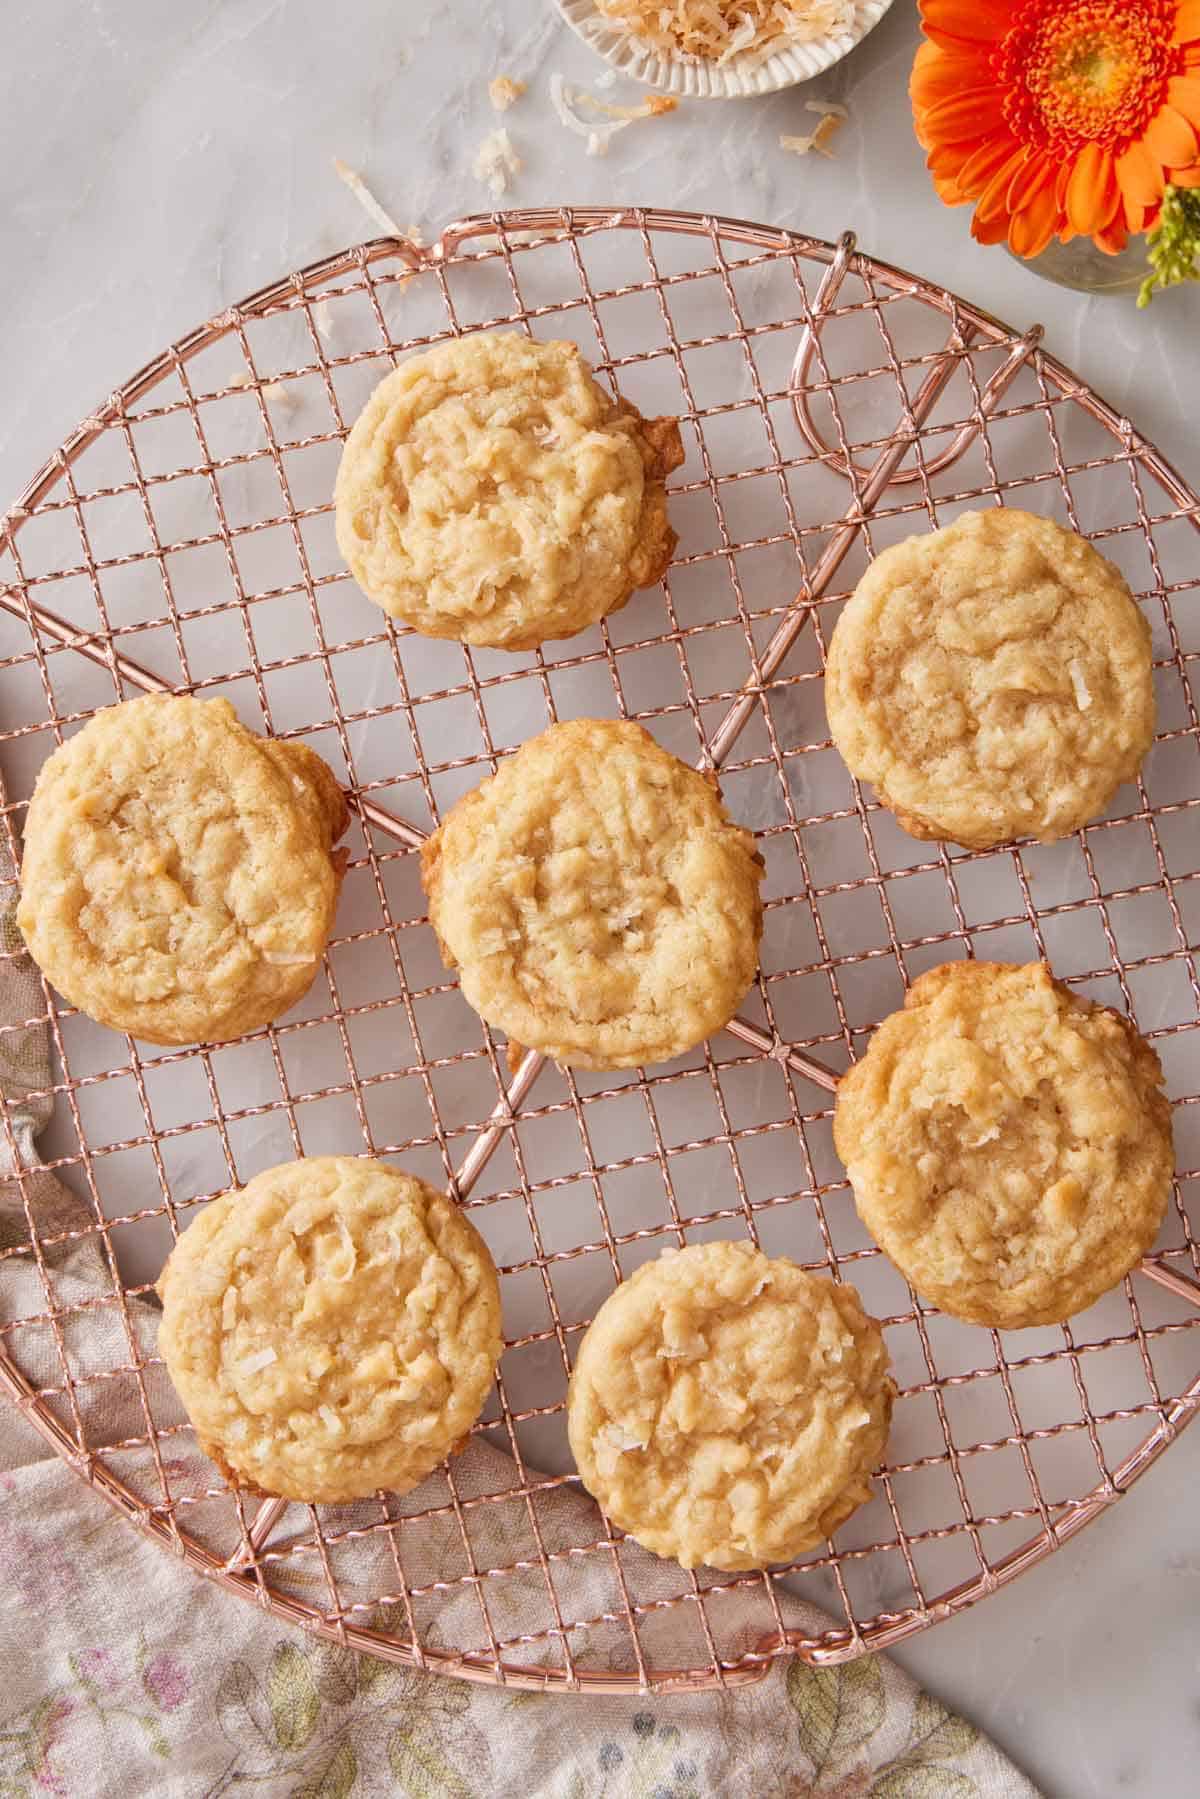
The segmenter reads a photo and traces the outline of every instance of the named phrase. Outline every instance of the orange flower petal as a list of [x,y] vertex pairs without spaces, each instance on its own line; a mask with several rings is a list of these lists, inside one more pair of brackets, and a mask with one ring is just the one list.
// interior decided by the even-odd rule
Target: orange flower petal
[[[964,162],[957,177],[959,187],[968,196],[981,194],[1001,167],[1009,164],[1015,157],[1022,162],[1025,153],[1013,137],[1006,134],[983,142]],[[1012,173],[1010,169],[1006,175],[1006,187]]]
[[1059,215],[1055,207],[1053,185],[1048,179],[1020,210],[1015,211],[1009,222],[1008,239],[1009,245],[1016,254],[1025,258],[1036,256],[1044,250],[1052,237]]
[[981,218],[978,208],[972,218],[971,231],[973,238],[982,244],[989,245],[1003,241],[1007,237],[1008,223],[1006,216],[1002,213],[990,218]]
[[[923,128],[933,141],[950,142],[977,141],[1004,124],[1003,97],[996,87],[978,87],[960,92],[930,108],[924,115]],[[1164,159],[1182,164],[1191,160],[1194,150],[1186,154]]]
[[930,152],[926,160],[926,166],[935,179],[956,179],[966,159],[972,152],[972,147],[968,145],[952,144],[954,145],[940,145]]
[[1189,168],[1173,170],[1170,177],[1172,184],[1179,187],[1191,188],[1200,187],[1200,163]]
[[1186,166],[1196,159],[1198,147],[1196,134],[1189,122],[1170,105],[1164,105],[1146,129],[1143,139],[1148,150],[1166,167]]
[[1165,183],[1162,166],[1151,154],[1143,143],[1135,140],[1116,160],[1117,178],[1126,200],[1145,207],[1155,204],[1161,197]]
[[1118,206],[1120,196],[1112,154],[1094,142],[1086,144],[1075,161],[1066,187],[1066,213],[1071,227],[1082,235],[1093,235],[1111,223]]
[[1138,201],[1131,199],[1128,194],[1122,193],[1122,209],[1125,225],[1132,234],[1138,235],[1147,229],[1147,220],[1151,210],[1144,206]]
[[1200,125],[1200,76],[1187,77],[1175,76],[1168,82],[1167,95],[1170,105],[1194,126]]
[[1011,0],[972,0],[970,5],[964,5],[962,0],[921,0],[920,9],[923,29],[936,42],[945,37],[953,43],[995,43],[1006,35],[1013,23]]
[[963,87],[975,87],[986,84],[990,73],[987,56],[967,54],[960,56],[947,55],[929,43],[924,43],[918,52],[911,73],[909,91],[914,107],[929,107],[962,91]]
[[956,180],[951,177],[942,177],[934,176],[933,185],[938,196],[945,205],[954,206],[964,203],[967,197],[962,193]]
[[1120,220],[1115,220],[1109,225],[1093,234],[1093,241],[1106,253],[1116,255],[1125,249],[1129,236]]
[[[1010,182],[1007,198],[1009,212],[1015,215],[1026,209],[1043,189],[1050,189],[1056,172],[1054,164],[1044,157],[1031,156],[1025,163],[1018,167]],[[1053,211],[1055,197],[1051,191],[1049,198],[1049,206]]]
[[1196,39],[1200,39],[1200,0],[1184,0],[1178,10],[1172,41],[1175,45],[1188,43]]
[[1024,150],[1015,147],[1011,153],[993,174],[979,197],[976,218],[989,220],[996,216],[1007,219],[1009,212],[1007,204],[1007,192],[1013,176],[1024,160]]

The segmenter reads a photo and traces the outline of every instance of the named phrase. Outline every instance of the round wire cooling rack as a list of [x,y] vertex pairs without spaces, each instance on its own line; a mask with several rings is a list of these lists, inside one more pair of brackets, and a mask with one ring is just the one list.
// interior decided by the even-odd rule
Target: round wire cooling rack
[[[54,743],[103,705],[142,690],[226,693],[253,728],[306,738],[343,777],[354,806],[349,871],[322,979],[288,1018],[237,1043],[161,1051],[102,1030],[45,991],[45,1014],[0,1026],[8,1040],[48,1023],[57,1074],[20,1103],[49,1117],[36,1167],[19,1157],[15,1099],[2,1106],[18,1218],[0,1245],[0,1381],[53,1448],[128,1517],[204,1575],[314,1632],[407,1664],[523,1687],[684,1690],[758,1680],[781,1654],[834,1662],[891,1644],[976,1601],[1045,1557],[1120,1496],[1200,1407],[1200,1260],[1188,1206],[1197,1166],[1200,727],[1191,681],[1200,649],[1197,498],[1152,447],[1038,344],[941,289],[854,251],[764,226],[671,211],[523,211],[459,221],[430,250],[387,239],[332,257],[262,291],[170,348],[90,415],[35,478],[0,532],[0,745],[10,857],[35,773]],[[1132,1014],[1168,1069],[1181,1173],[1160,1243],[1125,1286],[1062,1328],[999,1334],[955,1323],[920,1303],[861,1229],[830,1136],[835,1079],[922,968],[973,953],[1010,961],[1044,956],[1075,989]],[[507,1340],[495,1391],[466,1450],[413,1494],[347,1507],[252,1506],[203,1459],[154,1352],[153,1277],[195,1207],[275,1161],[332,1150],[387,1155],[457,1193],[501,1266]],[[444,808],[550,720],[594,713],[634,717],[683,758],[718,768],[732,813],[755,828],[767,868],[762,970],[740,1018],[678,1063],[608,1076],[553,1069],[529,1052],[512,1068],[445,972],[426,921],[413,853]],[[836,612],[871,555],[900,537],[999,501],[1052,513],[1093,538],[1123,569],[1152,623],[1161,732],[1140,780],[1074,840],[974,854],[912,842],[850,778],[830,744],[822,703],[823,653]],[[644,412],[679,415],[689,455],[670,496],[680,547],[666,581],[585,635],[520,656],[428,641],[390,624],[354,588],[335,553],[330,496],[344,429],[395,355],[463,331],[500,326],[567,337]],[[741,1234],[855,1285],[884,1325],[901,1392],[876,1496],[824,1548],[791,1567],[735,1577],[658,1561],[611,1529],[577,1484],[564,1439],[565,1379],[583,1328],[617,1280],[667,1245]],[[74,1215],[45,1200],[51,1174],[74,1195]]]

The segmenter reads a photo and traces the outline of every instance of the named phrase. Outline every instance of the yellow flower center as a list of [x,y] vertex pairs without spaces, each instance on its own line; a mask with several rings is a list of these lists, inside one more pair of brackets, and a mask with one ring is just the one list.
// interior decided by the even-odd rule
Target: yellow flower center
[[1008,91],[1005,106],[1008,124],[1018,138],[1063,159],[1077,152],[1085,141],[1120,146],[1142,133],[1164,101],[1168,79],[1178,69],[1179,51],[1170,44],[1178,8],[1172,0],[1030,0],[1019,12],[998,53],[999,75]]

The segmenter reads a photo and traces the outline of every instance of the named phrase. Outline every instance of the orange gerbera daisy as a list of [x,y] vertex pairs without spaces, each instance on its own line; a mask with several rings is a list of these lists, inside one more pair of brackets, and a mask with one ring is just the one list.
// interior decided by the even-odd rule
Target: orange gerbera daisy
[[1124,248],[1129,234],[1147,231],[1158,222],[1165,186],[1200,186],[1200,0],[920,0],[925,40],[915,59],[910,87],[917,133],[940,197],[949,204],[975,203],[972,234],[984,244],[1004,240],[1022,257],[1037,256],[1055,234],[1064,242],[1084,234],[1112,254]]

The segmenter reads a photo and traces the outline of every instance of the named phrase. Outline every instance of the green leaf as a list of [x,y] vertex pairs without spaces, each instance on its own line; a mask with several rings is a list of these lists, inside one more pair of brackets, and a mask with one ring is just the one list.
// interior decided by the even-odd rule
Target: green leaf
[[918,1695],[915,1708],[911,1743],[904,1753],[906,1762],[931,1763],[953,1759],[969,1753],[979,1740],[979,1733],[975,1726],[949,1710],[939,1700],[923,1692]]
[[295,1751],[303,1748],[311,1738],[319,1716],[320,1702],[308,1657],[292,1643],[284,1642],[276,1646],[268,1675],[267,1692],[277,1742],[282,1749]]
[[474,1794],[443,1757],[441,1735],[424,1719],[419,1718],[403,1725],[391,1736],[388,1745],[388,1759],[400,1791],[411,1799],[476,1799]]
[[359,1656],[353,1651],[323,1643],[316,1649],[313,1659],[316,1687],[322,1698],[333,1704],[344,1705],[354,1698],[359,1682]]
[[247,1727],[266,1745],[274,1747],[274,1739],[268,1710],[258,1683],[250,1667],[243,1661],[234,1661],[227,1668],[220,1682],[215,1704],[218,1724],[224,1735],[235,1747],[243,1748]]
[[979,1790],[974,1781],[954,1770],[901,1763],[886,1771],[869,1789],[868,1799],[977,1799]]
[[358,1766],[355,1754],[349,1742],[343,1742],[318,1774],[292,1790],[290,1799],[348,1799],[357,1780]]
[[874,1657],[862,1657],[850,1663],[817,1668],[797,1659],[789,1664],[786,1683],[787,1695],[797,1715],[800,1745],[813,1766],[817,1776],[848,1757],[878,1731],[884,1719],[886,1704],[882,1675]]

